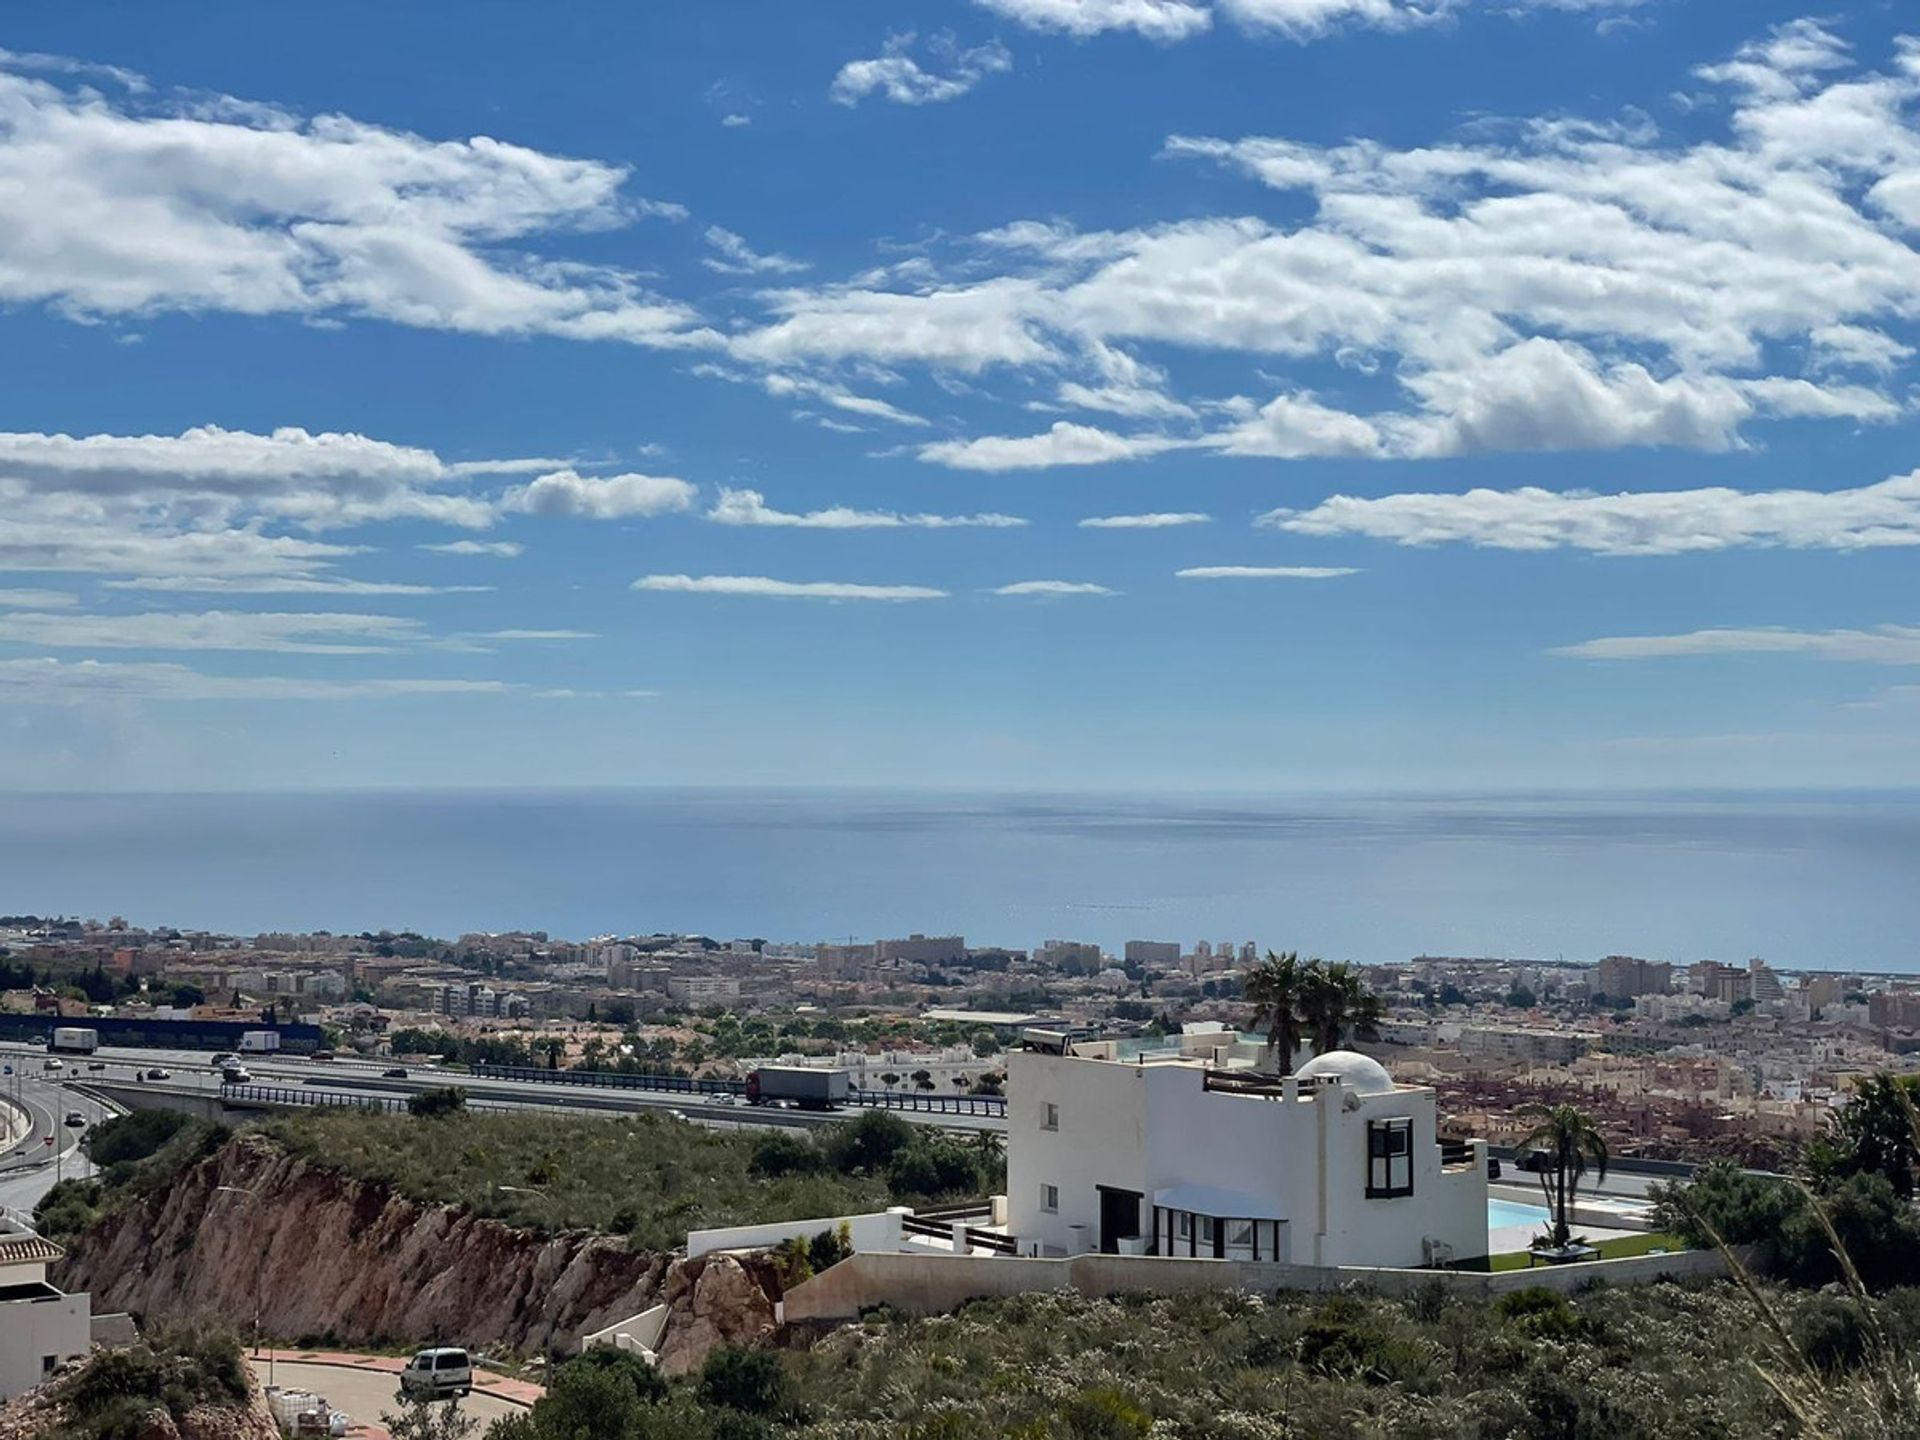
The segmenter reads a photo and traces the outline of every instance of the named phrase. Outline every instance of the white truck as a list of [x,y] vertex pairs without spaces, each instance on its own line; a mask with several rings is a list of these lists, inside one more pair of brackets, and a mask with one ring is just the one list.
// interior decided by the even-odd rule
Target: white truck
[[243,1055],[250,1054],[273,1054],[279,1052],[281,1038],[278,1031],[271,1030],[243,1031],[238,1047],[238,1052]]
[[49,1050],[53,1052],[90,1055],[97,1051],[99,1044],[98,1030],[82,1027],[56,1027],[52,1033]]

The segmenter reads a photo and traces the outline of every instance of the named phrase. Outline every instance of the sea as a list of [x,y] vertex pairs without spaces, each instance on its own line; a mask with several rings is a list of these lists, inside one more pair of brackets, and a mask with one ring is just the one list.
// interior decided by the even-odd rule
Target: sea
[[0,912],[73,915],[250,934],[261,930],[412,930],[448,938],[472,930],[534,929],[569,938],[666,931],[801,942],[957,932],[975,943],[1030,948],[1046,939],[1228,941],[1372,963],[1429,954],[1581,961],[1616,952],[1681,962],[1763,956],[1781,968],[1920,970],[1920,792],[1806,793],[1250,796],[962,794],[718,789],[672,790],[0,795]]

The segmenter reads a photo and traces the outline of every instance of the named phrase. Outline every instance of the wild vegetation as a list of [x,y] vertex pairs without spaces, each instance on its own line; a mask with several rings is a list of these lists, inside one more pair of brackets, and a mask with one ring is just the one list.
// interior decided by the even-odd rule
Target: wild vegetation
[[980,1197],[1000,1183],[997,1151],[960,1142],[878,1111],[819,1133],[709,1130],[665,1115],[640,1114],[607,1119],[471,1112],[456,1108],[424,1117],[337,1110],[312,1111],[268,1121],[265,1131],[296,1153],[362,1179],[382,1181],[417,1200],[460,1206],[510,1223],[545,1229],[592,1229],[628,1235],[637,1249],[665,1249],[682,1244],[689,1229],[871,1211],[892,1203]]
[[176,1422],[200,1406],[233,1407],[246,1403],[249,1394],[245,1362],[238,1342],[226,1332],[187,1326],[154,1331],[140,1345],[97,1352],[77,1372],[58,1383],[53,1396],[65,1409],[65,1421],[58,1433],[73,1440],[137,1440],[156,1431],[149,1418],[160,1409]]
[[34,1209],[36,1225],[40,1232],[58,1241],[79,1233],[118,1203],[153,1192],[194,1161],[220,1147],[231,1133],[225,1128],[164,1111],[132,1112],[94,1125],[83,1143],[98,1172],[92,1178],[63,1180],[52,1187]]

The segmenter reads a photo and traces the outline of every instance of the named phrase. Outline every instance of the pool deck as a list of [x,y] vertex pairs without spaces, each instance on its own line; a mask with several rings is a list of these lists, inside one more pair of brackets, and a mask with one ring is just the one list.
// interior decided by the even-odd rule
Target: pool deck
[[[1576,1219],[1572,1228],[1576,1234],[1595,1242],[1643,1233],[1650,1228],[1645,1203],[1583,1194],[1578,1197],[1577,1211],[1585,1216],[1617,1214],[1621,1223],[1617,1227],[1586,1223]],[[1509,1254],[1527,1250],[1534,1237],[1544,1230],[1544,1222],[1489,1227],[1489,1255]],[[1530,1187],[1496,1183],[1488,1188],[1490,1199],[1541,1209],[1545,1208],[1537,1185]]]

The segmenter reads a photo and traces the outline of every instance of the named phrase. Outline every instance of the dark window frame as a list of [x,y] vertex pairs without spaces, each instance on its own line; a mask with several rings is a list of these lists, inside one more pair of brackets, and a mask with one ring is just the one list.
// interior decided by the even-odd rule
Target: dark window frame
[[1367,1180],[1365,1193],[1367,1198],[1401,1198],[1414,1194],[1414,1181],[1411,1116],[1369,1120],[1367,1131]]

